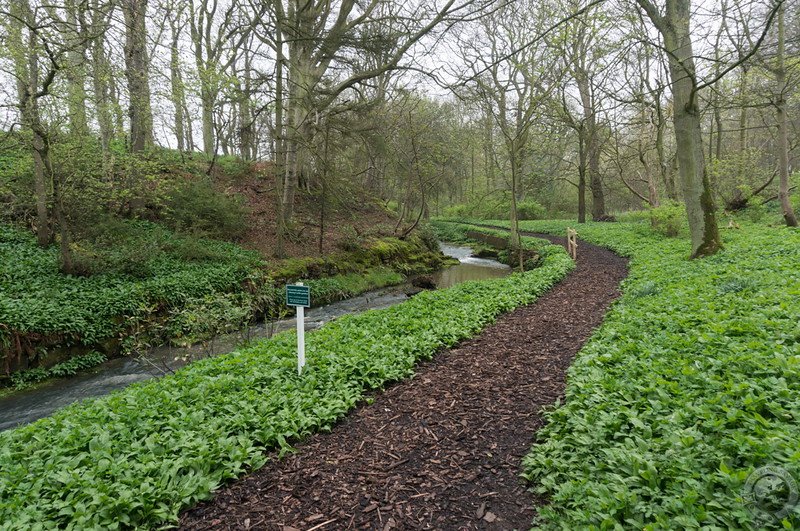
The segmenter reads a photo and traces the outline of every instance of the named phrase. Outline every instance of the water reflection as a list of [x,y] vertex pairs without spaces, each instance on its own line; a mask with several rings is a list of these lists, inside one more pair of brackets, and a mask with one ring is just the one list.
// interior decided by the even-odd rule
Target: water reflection
[[482,280],[505,277],[510,274],[511,268],[494,260],[472,257],[472,250],[467,247],[456,246],[440,243],[440,248],[444,254],[457,258],[461,263],[433,274],[432,276],[437,288],[442,289],[450,287],[462,282],[474,280]]

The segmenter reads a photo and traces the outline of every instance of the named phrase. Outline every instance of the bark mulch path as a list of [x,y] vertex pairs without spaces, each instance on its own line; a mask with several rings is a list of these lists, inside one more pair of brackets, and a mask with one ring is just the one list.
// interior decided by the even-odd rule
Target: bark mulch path
[[539,412],[564,396],[565,372],[579,349],[602,320],[609,304],[619,296],[618,285],[627,273],[627,261],[602,248],[580,243],[577,269],[534,304],[501,317],[479,335],[419,366],[415,378],[395,384],[374,397],[374,403],[360,406],[326,433],[317,434],[294,446],[300,453],[270,461],[265,467],[216,492],[214,498],[189,509],[180,515],[182,530],[237,530],[248,529],[294,531],[361,529],[378,530],[428,529],[445,530],[477,529],[504,530],[531,528],[537,499],[520,477],[520,463],[544,422]]

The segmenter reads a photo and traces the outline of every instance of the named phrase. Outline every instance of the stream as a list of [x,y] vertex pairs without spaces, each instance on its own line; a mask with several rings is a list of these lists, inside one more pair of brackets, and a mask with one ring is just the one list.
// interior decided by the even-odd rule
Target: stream
[[[169,374],[186,364],[186,359],[211,356],[233,351],[247,340],[270,337],[277,333],[294,329],[296,324],[293,318],[254,325],[246,330],[215,338],[202,344],[184,348],[165,346],[152,349],[144,359],[133,357],[114,358],[103,363],[90,372],[69,378],[53,381],[26,391],[21,391],[0,399],[0,431],[11,429],[48,416],[60,408],[84,399],[99,397],[132,384]],[[405,284],[373,291],[348,299],[306,310],[305,330],[314,330],[331,320],[343,315],[360,313],[372,309],[388,307],[409,300],[406,291],[411,285]],[[464,281],[500,278],[510,274],[510,268],[496,261],[473,257],[471,248],[440,243],[440,248],[444,254],[458,259],[460,263],[430,275],[438,289],[447,288]]]

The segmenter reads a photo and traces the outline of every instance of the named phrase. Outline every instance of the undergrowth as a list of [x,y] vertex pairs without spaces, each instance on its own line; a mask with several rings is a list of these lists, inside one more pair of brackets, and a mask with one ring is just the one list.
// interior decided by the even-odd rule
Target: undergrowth
[[202,297],[212,293],[240,289],[240,285],[260,262],[255,254],[233,244],[211,240],[191,240],[191,245],[201,248],[203,252],[190,261],[185,254],[187,239],[147,222],[129,222],[135,234],[154,233],[159,235],[143,239],[148,245],[139,249],[137,269],[87,277],[63,275],[59,270],[58,251],[54,246],[44,250],[36,246],[32,236],[0,223],[0,253],[4,258],[0,264],[0,341],[12,334],[60,335],[66,344],[77,342],[92,344],[114,336],[122,330],[122,323],[114,318],[123,315],[140,315],[143,309],[181,305],[188,299]]
[[559,249],[547,255],[539,269],[501,279],[463,283],[446,290],[421,293],[402,305],[341,318],[306,336],[306,367],[301,377],[297,373],[294,334],[282,334],[243,350],[198,362],[160,380],[138,384],[104,398],[72,405],[39,422],[0,434],[0,529],[109,529],[151,527],[177,521],[178,510],[207,497],[224,482],[263,465],[268,451],[277,448],[290,452],[291,441],[332,424],[358,402],[367,391],[411,375],[417,362],[478,332],[500,314],[534,301],[575,266],[566,253]]
[[[577,227],[579,238],[631,257],[629,277],[623,282],[624,294],[580,353],[569,372],[565,403],[548,413],[549,422],[524,462],[525,476],[552,502],[539,510],[544,529],[735,529],[798,528],[798,507],[791,505],[791,484],[774,485],[773,499],[755,497],[749,478],[762,467],[778,467],[796,481],[800,478],[800,304],[800,232],[796,229],[759,227],[751,224],[723,233],[727,250],[701,260],[687,261],[691,248],[688,239],[665,238],[643,225],[586,223]],[[522,222],[521,230],[565,235],[566,222]],[[787,513],[780,513],[785,501],[789,505]]]
[[59,363],[49,368],[40,367],[12,374],[11,379],[14,386],[18,389],[22,389],[51,378],[61,378],[77,374],[82,371],[96,366],[103,362],[108,358],[103,354],[95,351],[91,351],[86,354],[75,356],[61,363]]

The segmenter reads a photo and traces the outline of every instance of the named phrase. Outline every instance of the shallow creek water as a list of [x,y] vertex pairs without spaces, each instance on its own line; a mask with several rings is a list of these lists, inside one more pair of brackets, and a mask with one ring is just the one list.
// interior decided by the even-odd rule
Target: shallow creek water
[[[84,399],[102,396],[135,383],[162,376],[183,366],[186,358],[195,358],[221,354],[234,350],[241,345],[244,339],[265,338],[284,331],[296,329],[295,319],[286,319],[256,325],[243,332],[217,337],[212,341],[186,348],[162,347],[154,349],[143,359],[132,357],[115,358],[107,361],[88,373],[56,381],[0,399],[0,431],[14,428],[50,415],[58,409]],[[343,315],[360,313],[372,309],[388,307],[409,300],[405,292],[409,285],[403,285],[369,292],[353,298],[306,310],[305,330],[314,330],[331,320]],[[472,249],[467,247],[439,244],[445,254],[458,259],[460,263],[432,274],[433,281],[440,290],[468,280],[482,280],[507,276],[511,272],[509,267],[496,261],[472,257]]]

